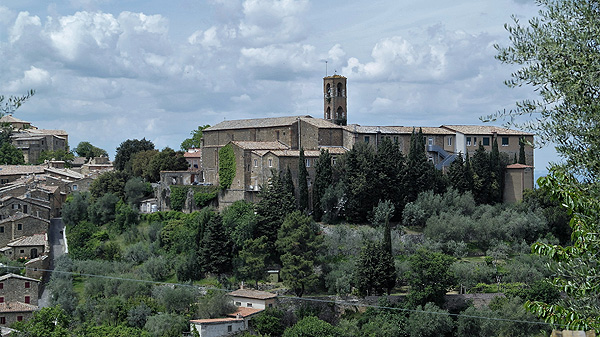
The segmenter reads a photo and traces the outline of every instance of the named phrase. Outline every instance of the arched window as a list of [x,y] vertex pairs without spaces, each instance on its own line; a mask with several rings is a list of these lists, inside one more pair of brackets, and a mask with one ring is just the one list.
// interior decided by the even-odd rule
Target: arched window
[[338,97],[342,97],[343,96],[342,93],[342,87],[343,89],[342,83],[338,83],[337,86],[337,95]]
[[331,108],[329,107],[327,107],[326,114],[326,119],[331,119]]
[[336,113],[336,118],[338,119],[342,119],[344,116],[344,112],[341,106],[339,106]]
[[326,94],[327,96],[331,96],[331,87],[329,83],[326,86]]

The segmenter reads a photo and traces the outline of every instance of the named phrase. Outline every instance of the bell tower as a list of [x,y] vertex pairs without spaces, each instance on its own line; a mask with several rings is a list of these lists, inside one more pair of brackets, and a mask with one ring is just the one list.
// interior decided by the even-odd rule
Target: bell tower
[[324,102],[324,119],[339,125],[347,125],[347,89],[346,91],[347,78],[338,74],[329,76],[323,78]]

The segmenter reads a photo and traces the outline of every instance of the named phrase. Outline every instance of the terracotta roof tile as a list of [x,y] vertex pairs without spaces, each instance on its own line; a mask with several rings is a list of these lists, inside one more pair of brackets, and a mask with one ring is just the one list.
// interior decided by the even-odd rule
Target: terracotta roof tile
[[495,133],[499,135],[533,135],[530,133],[524,132],[519,130],[509,129],[501,127],[489,125],[443,125],[440,127],[464,134],[477,135],[484,135],[491,134]]
[[44,174],[44,167],[37,165],[0,165],[0,176],[11,175],[17,175],[22,174],[20,175],[35,174]]
[[5,303],[0,303],[0,312],[32,312],[39,309],[38,308],[37,306],[20,302],[3,302]]
[[235,129],[256,128],[273,127],[282,126],[286,126],[294,124],[299,118],[313,118],[310,116],[288,116],[286,117],[275,117],[269,118],[251,119],[229,120],[224,121],[206,129],[202,132],[208,132],[222,130]]
[[202,319],[196,320],[190,320],[191,323],[206,324],[215,324],[229,322],[240,322],[244,320],[240,318],[225,317],[227,318]]
[[263,142],[241,141],[232,141],[233,144],[243,149],[252,150],[263,150],[288,149],[289,147],[282,143],[278,141],[270,142]]
[[31,236],[22,237],[13,241],[8,243],[7,245],[11,247],[34,246],[44,246],[47,240],[46,235],[47,234],[35,234]]
[[227,315],[227,316],[232,317],[237,317],[238,313],[241,317],[245,318],[251,316],[260,312],[264,310],[264,309],[253,308],[243,307],[238,307],[236,311]]
[[529,168],[533,168],[533,166],[526,165],[517,163],[515,164],[507,165],[506,168],[509,169],[518,169]]

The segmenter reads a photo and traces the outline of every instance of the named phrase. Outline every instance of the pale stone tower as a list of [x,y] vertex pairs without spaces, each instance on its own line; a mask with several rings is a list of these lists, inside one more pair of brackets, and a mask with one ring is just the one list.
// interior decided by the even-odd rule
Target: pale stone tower
[[324,119],[340,125],[347,125],[347,89],[346,91],[347,78],[338,74],[329,76],[323,78],[324,102]]

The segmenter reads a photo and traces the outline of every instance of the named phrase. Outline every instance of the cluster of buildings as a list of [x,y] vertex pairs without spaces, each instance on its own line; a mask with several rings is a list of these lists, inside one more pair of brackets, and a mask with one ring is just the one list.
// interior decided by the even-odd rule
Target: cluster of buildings
[[359,142],[370,144],[376,149],[385,138],[397,143],[404,154],[409,152],[412,131],[421,129],[425,140],[425,153],[437,169],[444,170],[460,155],[473,154],[481,144],[489,152],[496,140],[501,154],[506,154],[510,160],[519,155],[521,143],[525,144],[526,164],[508,165],[504,195],[507,202],[521,200],[524,189],[533,189],[533,167],[534,159],[532,134],[516,130],[488,125],[442,125],[438,127],[400,126],[364,126],[348,123],[347,94],[347,79],[339,74],[323,78],[323,96],[324,104],[323,119],[310,116],[297,116],[236,120],[227,120],[203,130],[203,144],[201,148],[191,150],[185,157],[196,160],[188,172],[164,172],[160,188],[167,192],[159,194],[159,209],[168,209],[168,186],[175,184],[219,184],[219,150],[226,145],[231,145],[235,154],[236,171],[234,180],[229,189],[219,195],[219,207],[223,208],[237,200],[256,201],[261,186],[265,186],[273,171],[281,172],[289,167],[296,180],[299,154],[303,148],[309,177],[309,190],[315,175],[315,161],[322,150],[328,150],[334,162]]

